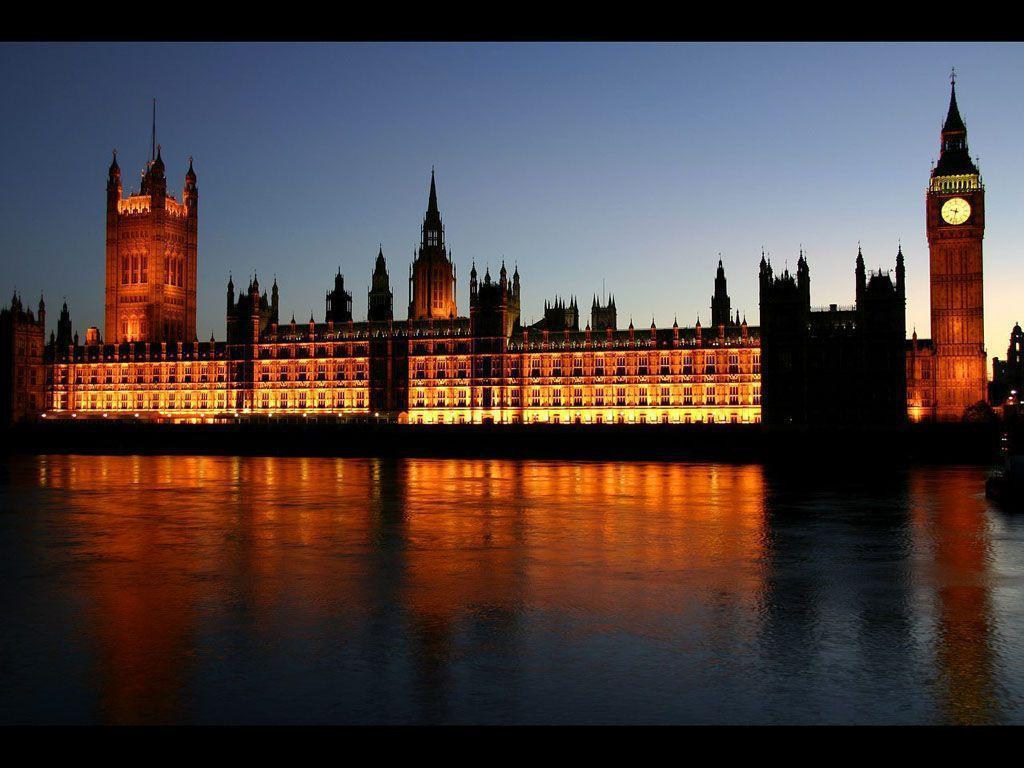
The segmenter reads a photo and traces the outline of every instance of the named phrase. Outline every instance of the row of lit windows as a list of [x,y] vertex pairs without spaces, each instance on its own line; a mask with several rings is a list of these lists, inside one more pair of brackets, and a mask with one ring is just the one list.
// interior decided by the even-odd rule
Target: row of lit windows
[[256,401],[257,407],[261,409],[294,409],[303,410],[312,408],[321,409],[350,409],[361,410],[366,408],[367,394],[364,388],[347,390],[307,390],[274,392],[262,391]]
[[[228,401],[227,392],[177,392],[173,391],[149,392],[134,392],[78,393],[73,397],[74,409],[85,411],[125,411],[191,409],[207,410],[211,408],[224,410]],[[67,398],[63,393],[54,393],[54,407],[58,409],[66,408]]]
[[[530,355],[525,360],[525,375],[535,378],[569,376],[577,377],[588,376],[676,375],[760,373],[760,354],[745,355],[741,366],[741,355],[733,353],[719,361],[712,355],[694,358],[690,355],[678,357],[674,360],[666,354],[652,360],[646,355],[629,355],[586,357],[578,356],[570,358],[562,355]],[[465,359],[459,359],[455,362],[441,358],[415,359],[411,368],[414,379],[435,378],[466,378],[469,362]],[[506,358],[506,377],[519,378],[521,373],[520,360],[516,355]],[[494,376],[502,376],[501,371],[496,366]],[[494,361],[500,364],[501,358]]]
[[594,413],[586,413],[569,411],[555,412],[540,410],[535,412],[527,411],[515,414],[482,412],[462,413],[428,412],[410,415],[410,421],[415,424],[474,423],[495,422],[504,423],[599,424],[645,424],[649,423],[680,424],[707,423],[756,424],[761,422],[761,413],[737,412],[713,413],[700,411],[683,413],[662,411],[636,412],[609,411]]
[[81,384],[103,384],[180,383],[225,381],[226,365],[214,363],[193,364],[189,363],[88,365],[62,367],[58,375],[60,383]]
[[327,363],[323,361],[317,361],[302,365],[294,363],[289,364],[281,363],[260,366],[258,375],[261,382],[314,381],[325,381],[329,380],[344,381],[348,380],[361,381],[365,379],[368,367],[367,363],[362,361],[339,364]]
[[[525,391],[518,388],[482,387],[474,399],[475,403],[488,407],[553,407],[571,406],[600,408],[613,405],[627,407],[712,405],[759,406],[761,401],[761,389],[759,384],[749,388],[736,385],[709,385],[674,387],[599,387],[595,388],[573,387],[532,387]],[[437,388],[420,388],[413,391],[411,406],[418,408],[466,407],[469,392],[462,388],[453,391]]]
[[309,358],[349,357],[366,357],[368,353],[366,345],[360,344],[338,344],[318,345],[314,346],[308,343],[284,343],[262,346],[259,350],[259,358],[263,360],[268,359],[294,359],[302,355]]

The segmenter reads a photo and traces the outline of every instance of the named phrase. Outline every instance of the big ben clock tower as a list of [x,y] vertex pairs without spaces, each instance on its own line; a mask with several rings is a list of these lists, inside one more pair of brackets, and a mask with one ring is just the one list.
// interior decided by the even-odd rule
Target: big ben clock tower
[[969,156],[966,127],[960,115],[956,99],[954,74],[951,78],[951,97],[947,116],[942,129],[939,160],[933,169],[926,198],[926,226],[930,257],[931,331],[935,358],[935,415],[938,420],[960,420],[966,407],[986,398],[987,360],[984,344],[982,243],[984,232],[984,190],[979,170]]

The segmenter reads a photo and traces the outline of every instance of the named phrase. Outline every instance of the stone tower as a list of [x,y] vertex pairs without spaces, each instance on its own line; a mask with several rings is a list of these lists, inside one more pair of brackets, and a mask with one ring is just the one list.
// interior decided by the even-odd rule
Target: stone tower
[[986,398],[987,378],[984,338],[982,245],[985,220],[985,197],[979,169],[969,155],[966,126],[959,113],[953,76],[948,113],[942,128],[939,160],[932,170],[926,198],[926,226],[930,257],[931,331],[935,357],[935,413],[938,420],[960,420],[966,407]]
[[410,301],[408,317],[412,320],[453,317],[457,316],[455,271],[450,252],[445,251],[444,230],[438,207],[434,173],[432,169],[428,205],[421,231],[421,242],[415,259],[410,269]]
[[195,174],[190,157],[180,202],[167,192],[167,184],[160,146],[155,143],[155,119],[150,159],[142,175],[140,190],[123,196],[121,173],[115,154],[108,171],[107,194],[105,297],[104,337],[110,343],[128,341],[194,341],[196,333],[197,222],[198,192]]

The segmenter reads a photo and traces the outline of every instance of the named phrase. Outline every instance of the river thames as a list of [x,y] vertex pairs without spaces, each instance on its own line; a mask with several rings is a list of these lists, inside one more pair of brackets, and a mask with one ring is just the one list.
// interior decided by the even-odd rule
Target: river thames
[[824,476],[755,465],[477,460],[86,456],[14,456],[0,464],[0,723],[1024,723],[1024,519],[1006,515],[985,500],[982,467],[911,467]]

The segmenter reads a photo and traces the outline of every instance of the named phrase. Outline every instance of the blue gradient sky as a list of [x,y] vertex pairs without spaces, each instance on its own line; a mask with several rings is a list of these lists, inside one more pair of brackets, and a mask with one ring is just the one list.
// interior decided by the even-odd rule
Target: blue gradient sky
[[61,297],[67,294],[76,329],[102,324],[105,178],[111,149],[116,147],[126,183],[135,186],[149,148],[150,98],[158,97],[158,136],[176,197],[192,153],[200,187],[198,336],[224,336],[224,293],[229,269],[241,285],[255,268],[265,284],[277,273],[285,318],[323,318],[325,291],[339,265],[353,294],[356,319],[365,318],[369,274],[380,241],[392,275],[397,317],[406,317],[408,268],[426,201],[431,166],[436,165],[440,205],[459,271],[459,311],[468,311],[468,267],[518,263],[523,278],[524,321],[541,316],[544,298],[576,293],[585,313],[602,284],[616,294],[621,324],[706,320],[718,253],[724,258],[733,306],[757,322],[756,272],[762,244],[777,267],[794,266],[801,242],[809,255],[813,304],[852,303],[854,260],[859,239],[869,268],[892,268],[901,237],[908,266],[908,328],[929,335],[924,192],[948,100],[948,69],[956,64],[960,107],[987,186],[986,336],[989,352],[1003,357],[1011,324],[1022,319],[1024,211],[1024,46],[939,44],[644,44],[292,44],[0,45],[0,95],[7,110],[0,126],[0,161],[7,177],[0,190],[0,287],[5,302],[16,286],[32,304],[43,290],[54,324]]

